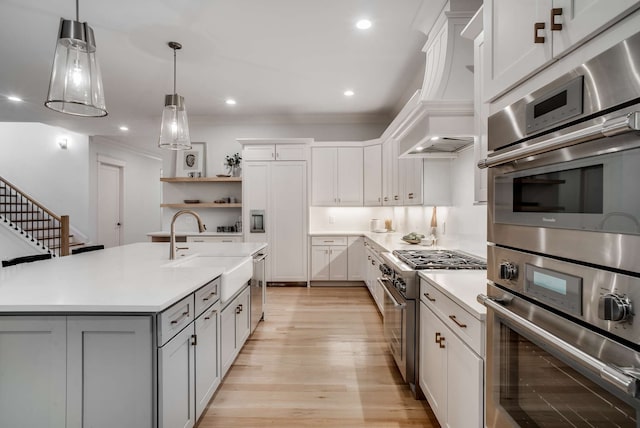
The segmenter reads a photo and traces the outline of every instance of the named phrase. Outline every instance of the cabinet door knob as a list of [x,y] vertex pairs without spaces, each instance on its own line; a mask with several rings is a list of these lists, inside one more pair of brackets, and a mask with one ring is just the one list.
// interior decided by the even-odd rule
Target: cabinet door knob
[[535,23],[534,24],[534,43],[538,44],[539,43],[544,43],[545,41],[545,37],[543,36],[539,36],[537,31],[545,29],[545,23],[543,22],[537,22]]
[[563,8],[553,8],[551,9],[550,18],[550,27],[551,31],[560,31],[564,28],[563,27],[562,23],[556,23],[555,21],[555,17],[558,16],[562,16],[563,12]]

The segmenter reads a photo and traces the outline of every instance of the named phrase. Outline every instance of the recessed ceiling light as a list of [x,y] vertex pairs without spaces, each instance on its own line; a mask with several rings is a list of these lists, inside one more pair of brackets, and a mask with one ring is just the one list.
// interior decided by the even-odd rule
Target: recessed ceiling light
[[361,30],[368,29],[372,26],[372,22],[370,20],[366,19],[362,19],[356,22],[356,28],[361,29]]
[[230,99],[226,99],[225,103],[228,105],[236,105],[237,103],[235,99],[234,99],[228,98]]
[[7,96],[7,99],[14,102],[22,102],[23,100],[22,98],[15,96]]
[[430,139],[433,141],[438,141],[440,138],[441,137],[435,136]]
[[127,131],[130,129],[126,126],[121,126],[118,128],[122,131]]
[[350,97],[354,95],[354,91],[350,90],[346,90],[344,93],[345,96]]
[[422,151],[423,149],[423,147],[416,147],[415,151],[416,150],[418,152]]

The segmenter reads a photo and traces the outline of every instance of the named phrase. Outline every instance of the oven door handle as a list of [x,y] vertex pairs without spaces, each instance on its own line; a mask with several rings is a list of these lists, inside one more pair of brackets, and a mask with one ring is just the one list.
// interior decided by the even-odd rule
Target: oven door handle
[[626,394],[633,397],[638,397],[639,390],[638,379],[625,373],[619,368],[603,362],[566,342],[534,324],[526,319],[512,312],[503,306],[500,302],[496,302],[494,298],[480,294],[477,298],[478,302],[497,313],[500,317],[508,321],[526,334],[535,338],[541,343],[543,348],[550,349],[557,354],[561,354],[588,370],[596,376],[598,376],[609,384]]
[[399,303],[397,299],[393,295],[390,289],[385,285],[384,281],[389,281],[381,278],[377,278],[378,283],[380,284],[385,292],[389,297],[393,303],[395,307],[403,309],[406,307],[406,303]]
[[624,116],[608,119],[602,124],[597,124],[534,144],[516,149],[480,160],[477,165],[482,169],[499,165],[546,152],[593,140],[604,137],[608,137],[640,130],[640,112],[632,112]]

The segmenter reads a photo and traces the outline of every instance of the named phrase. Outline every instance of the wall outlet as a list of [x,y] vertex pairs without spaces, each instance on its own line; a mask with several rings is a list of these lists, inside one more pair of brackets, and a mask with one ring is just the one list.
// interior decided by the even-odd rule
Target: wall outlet
[[335,222],[335,216],[329,216],[329,224],[334,224]]

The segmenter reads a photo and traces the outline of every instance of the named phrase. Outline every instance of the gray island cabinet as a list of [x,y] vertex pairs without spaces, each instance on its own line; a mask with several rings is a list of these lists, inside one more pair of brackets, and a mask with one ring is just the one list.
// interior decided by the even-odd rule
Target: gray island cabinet
[[[144,243],[104,250],[98,254],[79,255],[0,270],[0,427],[132,427],[193,427],[219,385],[222,377],[221,350],[221,330],[221,277],[226,269],[219,266],[187,267],[166,260],[166,245]],[[225,303],[225,308],[238,306],[242,300],[242,312],[249,313],[248,284],[244,282]],[[234,345],[234,359],[239,349]]]

